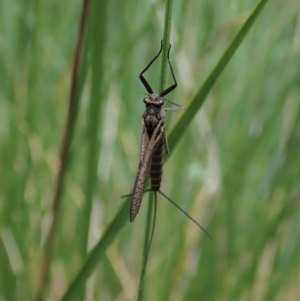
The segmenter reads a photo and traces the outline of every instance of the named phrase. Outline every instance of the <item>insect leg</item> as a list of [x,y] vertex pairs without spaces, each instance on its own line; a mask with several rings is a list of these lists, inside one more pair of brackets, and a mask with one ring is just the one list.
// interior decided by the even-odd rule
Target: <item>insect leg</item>
[[159,190],[158,192],[163,196],[179,210],[185,215],[201,229],[209,238],[213,240],[212,237],[203,226],[202,226],[193,218],[176,203],[165,194],[161,191]]
[[176,88],[177,87],[177,83],[173,70],[169,57],[170,50],[171,48],[171,44],[169,44],[168,52],[167,55],[169,66],[171,71],[172,77],[174,81],[174,84],[160,93],[161,98],[162,97],[166,95]]
[[149,94],[153,94],[153,91],[150,85],[147,81],[143,75],[148,69],[152,64],[159,56],[163,48],[163,39],[161,42],[161,47],[158,54],[153,58],[150,62],[140,74],[139,77]]

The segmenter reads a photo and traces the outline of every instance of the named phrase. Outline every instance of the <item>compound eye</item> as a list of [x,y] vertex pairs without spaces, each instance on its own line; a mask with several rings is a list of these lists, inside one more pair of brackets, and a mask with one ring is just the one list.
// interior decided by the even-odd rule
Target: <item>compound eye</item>
[[147,97],[143,99],[143,101],[146,105],[147,102]]

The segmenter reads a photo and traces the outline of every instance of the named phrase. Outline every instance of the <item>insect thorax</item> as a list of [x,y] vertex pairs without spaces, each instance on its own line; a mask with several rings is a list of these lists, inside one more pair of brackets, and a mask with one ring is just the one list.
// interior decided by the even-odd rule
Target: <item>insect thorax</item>
[[160,95],[156,94],[149,94],[144,100],[145,105],[146,103],[146,109],[143,115],[143,117],[144,123],[148,131],[153,131],[161,120],[164,121],[164,111],[162,107],[163,103],[164,105],[163,99]]

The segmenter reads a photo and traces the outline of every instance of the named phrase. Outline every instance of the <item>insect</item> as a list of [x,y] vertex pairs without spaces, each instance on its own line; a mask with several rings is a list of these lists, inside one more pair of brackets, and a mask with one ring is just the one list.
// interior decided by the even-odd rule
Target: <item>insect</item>
[[[140,74],[139,77],[149,94],[143,99],[146,106],[145,111],[142,116],[142,122],[143,126],[140,158],[139,163],[138,170],[131,198],[130,217],[130,221],[133,222],[139,211],[141,204],[144,192],[153,191],[155,195],[155,201],[157,192],[161,194],[196,224],[210,237],[209,233],[198,223],[172,200],[160,190],[162,175],[164,147],[169,154],[168,138],[167,140],[165,121],[165,111],[180,111],[185,109],[183,107],[163,98],[177,87],[177,83],[169,57],[171,46],[169,43],[167,54],[167,58],[174,84],[164,90],[159,94],[155,94],[147,81],[143,75],[160,55],[163,48],[163,42],[162,40],[160,49],[158,53],[150,62]],[[150,174],[151,182],[151,189],[145,190],[145,184]],[[168,108],[163,108],[164,101],[167,101],[176,106]]]

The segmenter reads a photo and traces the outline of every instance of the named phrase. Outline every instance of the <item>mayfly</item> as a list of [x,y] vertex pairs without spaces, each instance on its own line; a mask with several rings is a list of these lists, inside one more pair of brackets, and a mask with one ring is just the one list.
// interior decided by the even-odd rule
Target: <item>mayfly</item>
[[[144,99],[146,109],[142,117],[142,122],[143,126],[140,158],[138,170],[131,199],[130,217],[130,221],[133,222],[139,211],[142,201],[143,193],[147,191],[153,191],[155,194],[155,201],[157,191],[168,200],[196,224],[210,237],[209,233],[197,222],[165,194],[160,189],[162,174],[164,146],[168,154],[169,153],[169,149],[165,125],[165,111],[179,111],[184,109],[183,107],[163,98],[177,87],[177,83],[169,57],[171,45],[169,45],[167,53],[168,65],[169,65],[174,84],[164,90],[159,94],[155,94],[147,81],[143,75],[160,55],[163,48],[163,40],[161,43],[161,47],[158,53],[150,62],[140,74],[139,77],[149,94]],[[151,181],[151,189],[145,190],[145,184],[150,174]],[[164,100],[172,103],[176,107],[163,108]]]

